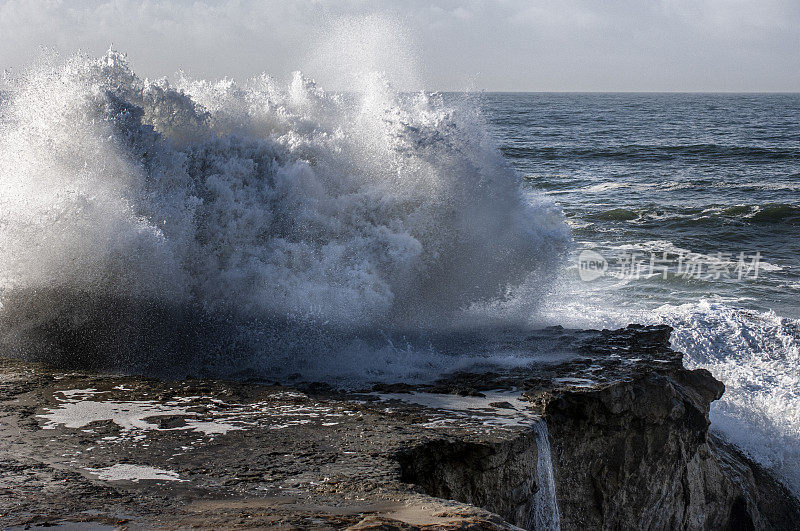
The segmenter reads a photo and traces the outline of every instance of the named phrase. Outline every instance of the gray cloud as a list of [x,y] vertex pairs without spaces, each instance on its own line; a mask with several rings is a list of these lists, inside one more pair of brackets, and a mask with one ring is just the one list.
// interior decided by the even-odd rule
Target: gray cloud
[[800,4],[794,0],[500,0],[496,1],[414,0],[398,2],[388,0],[292,1],[248,0],[211,1],[167,0],[44,1],[0,0],[0,67],[16,69],[38,57],[42,45],[66,54],[78,51],[98,56],[111,44],[128,53],[137,73],[159,77],[183,69],[201,77],[247,77],[264,71],[280,79],[299,68],[319,79],[324,86],[344,87],[349,76],[366,69],[385,69],[393,82],[403,88],[515,90],[663,90],[800,91]]

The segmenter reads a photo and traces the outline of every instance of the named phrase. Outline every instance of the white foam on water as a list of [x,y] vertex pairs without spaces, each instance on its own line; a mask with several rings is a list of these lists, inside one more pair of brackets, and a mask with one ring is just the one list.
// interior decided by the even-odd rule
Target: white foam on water
[[800,321],[780,317],[771,312],[760,312],[735,309],[723,304],[702,301],[695,304],[661,307],[658,312],[661,319],[676,328],[672,340],[676,349],[686,353],[686,364],[690,367],[704,367],[726,384],[726,389],[722,399],[713,403],[711,410],[712,428],[736,445],[752,458],[777,474],[778,478],[795,493],[800,493]]

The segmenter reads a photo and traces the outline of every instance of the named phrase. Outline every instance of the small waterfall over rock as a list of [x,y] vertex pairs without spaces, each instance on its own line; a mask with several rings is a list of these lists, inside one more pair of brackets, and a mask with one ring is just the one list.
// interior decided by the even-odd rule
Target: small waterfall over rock
[[538,531],[545,531],[560,530],[560,517],[556,495],[555,484],[548,430],[546,421],[541,419],[534,424],[537,446],[537,490],[534,496],[534,509],[528,528]]

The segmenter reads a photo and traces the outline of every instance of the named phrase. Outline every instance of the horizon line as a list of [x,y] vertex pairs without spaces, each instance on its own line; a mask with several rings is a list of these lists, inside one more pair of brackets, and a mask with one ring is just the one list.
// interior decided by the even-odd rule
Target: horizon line
[[677,90],[491,90],[487,89],[465,90],[432,90],[424,89],[423,92],[442,93],[476,93],[499,94],[729,94],[733,95],[740,94],[748,94],[757,95],[761,94],[790,95],[800,95],[800,90],[774,91],[746,91],[726,90],[687,90],[683,91]]

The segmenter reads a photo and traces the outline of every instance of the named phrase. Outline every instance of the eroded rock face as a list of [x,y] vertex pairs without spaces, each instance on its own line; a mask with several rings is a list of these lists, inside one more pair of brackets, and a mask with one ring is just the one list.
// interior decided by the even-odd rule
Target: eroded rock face
[[[568,528],[600,527],[653,528],[725,528],[737,523],[733,517],[738,498],[744,499],[747,493],[733,485],[720,470],[715,454],[707,439],[709,392],[715,390],[713,378],[704,371],[685,378],[680,373],[670,376],[658,374],[647,375],[610,387],[582,393],[562,393],[547,404],[546,413],[552,427],[554,456],[564,524]],[[702,382],[702,388],[683,385],[681,379]],[[750,512],[757,512],[757,503],[751,503]],[[715,398],[721,394],[721,386],[716,386]]]
[[[571,331],[556,329],[502,339],[521,349],[528,342],[549,341],[555,350],[573,352],[560,362],[497,374],[456,374],[428,386],[385,385],[359,392],[342,392],[323,384],[299,383],[291,387],[205,380],[168,381],[59,371],[45,366],[0,359],[0,521],[4,526],[86,520],[98,524],[144,526],[256,527],[390,529],[512,529],[559,521],[564,529],[637,528],[663,529],[760,528],[794,529],[800,524],[799,503],[764,470],[709,433],[708,406],[724,389],[708,372],[683,369],[680,355],[669,348],[667,327],[632,327],[615,331]],[[547,426],[552,452],[542,453],[542,427]],[[552,458],[552,483],[542,473],[545,454]],[[545,508],[542,494],[553,491],[557,499]]]
[[[689,371],[682,367],[679,354],[669,351],[668,336],[645,330],[630,342],[632,351],[651,333],[648,345],[652,362],[663,365],[662,369],[639,371],[624,381],[590,390],[555,392],[543,408],[551,430],[558,489],[565,528],[609,527],[663,529],[741,529],[792,528],[800,522],[800,507],[794,497],[775,480],[733,448],[708,433],[710,402],[722,396],[725,387],[704,369]],[[661,361],[671,355],[674,359],[668,363]]]

